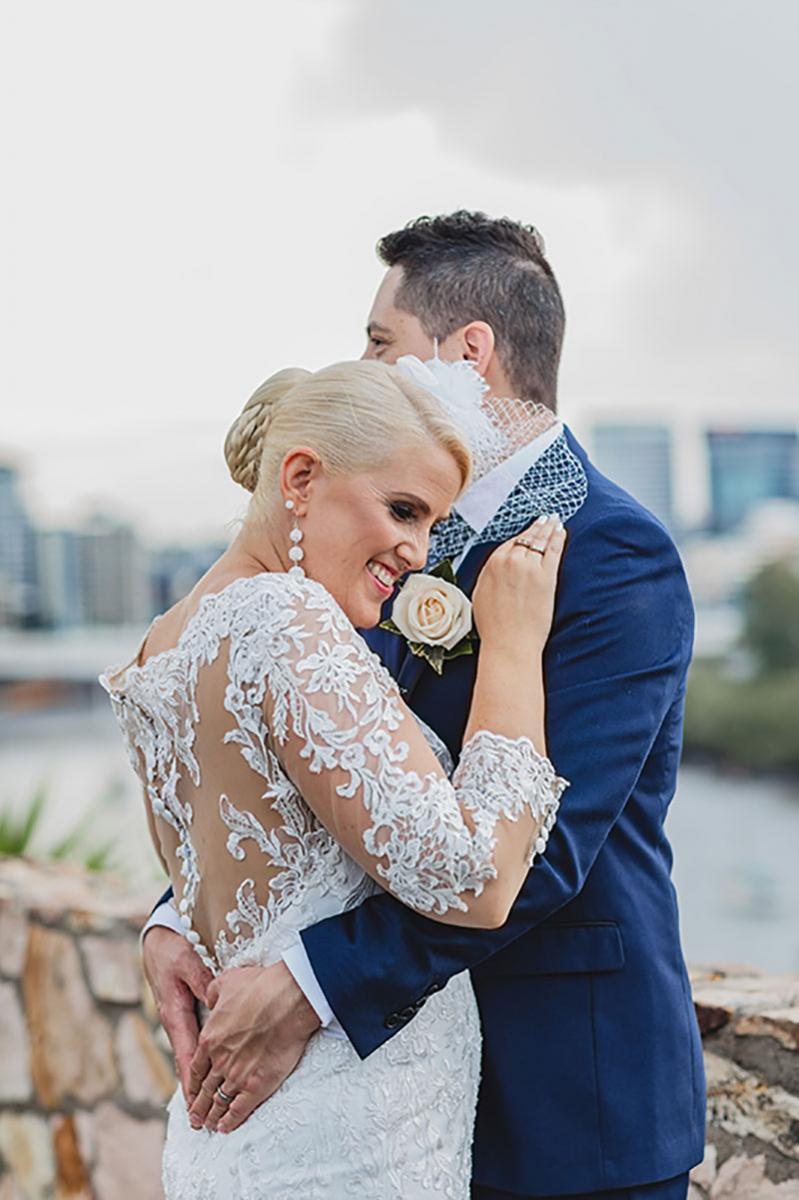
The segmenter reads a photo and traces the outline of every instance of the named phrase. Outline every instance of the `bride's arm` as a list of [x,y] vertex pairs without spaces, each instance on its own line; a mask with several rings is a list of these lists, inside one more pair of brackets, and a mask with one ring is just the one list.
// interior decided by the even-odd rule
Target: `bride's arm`
[[504,922],[537,852],[543,852],[564,785],[545,756],[541,654],[551,618],[555,581],[565,535],[554,523],[532,530],[527,537],[546,546],[544,555],[510,544],[497,550],[484,570],[474,604],[483,644],[461,761],[451,781],[446,778],[395,685],[333,602],[312,589],[298,638],[269,672],[265,712],[275,751],[289,777],[328,830],[370,875],[407,905],[445,923],[493,929]]

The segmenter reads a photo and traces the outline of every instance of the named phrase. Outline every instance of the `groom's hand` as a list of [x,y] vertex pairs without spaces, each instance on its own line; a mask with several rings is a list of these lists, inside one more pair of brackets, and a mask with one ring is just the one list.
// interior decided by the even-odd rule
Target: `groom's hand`
[[[222,973],[208,988],[206,1001],[212,1011],[202,1030],[190,1072],[190,1121],[195,1128],[206,1127],[228,1133],[240,1126],[258,1106],[270,1097],[296,1068],[312,1035],[320,1026],[319,1018],[284,963],[280,961],[272,966],[232,968]],[[217,1090],[220,1086],[225,1095],[233,1098],[228,1106],[220,1099]]]
[[189,1068],[197,1045],[199,1033],[195,1004],[195,998],[207,1003],[206,992],[213,976],[184,937],[172,930],[162,927],[154,927],[145,934],[142,951],[145,973],[156,1003],[159,1018],[172,1046],[179,1080],[188,1105]]

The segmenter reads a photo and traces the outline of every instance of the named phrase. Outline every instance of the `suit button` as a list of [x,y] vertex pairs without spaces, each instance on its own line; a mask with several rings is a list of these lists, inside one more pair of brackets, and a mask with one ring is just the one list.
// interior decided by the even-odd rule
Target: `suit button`
[[401,1023],[401,1019],[398,1013],[393,1013],[386,1017],[384,1021],[384,1028],[391,1030],[396,1029]]
[[410,1005],[400,1011],[399,1016],[403,1021],[408,1021],[416,1014],[417,1010],[416,1005]]

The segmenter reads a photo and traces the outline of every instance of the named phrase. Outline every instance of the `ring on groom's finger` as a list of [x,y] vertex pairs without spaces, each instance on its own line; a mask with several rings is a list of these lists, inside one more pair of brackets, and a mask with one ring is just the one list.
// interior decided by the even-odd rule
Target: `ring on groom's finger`
[[530,551],[543,555],[545,554],[545,550],[532,544],[532,543],[522,538],[514,540],[513,544],[516,545],[521,546]]
[[226,1106],[229,1106],[235,1098],[234,1096],[229,1096],[225,1093],[220,1085],[216,1089],[216,1095],[219,1101]]

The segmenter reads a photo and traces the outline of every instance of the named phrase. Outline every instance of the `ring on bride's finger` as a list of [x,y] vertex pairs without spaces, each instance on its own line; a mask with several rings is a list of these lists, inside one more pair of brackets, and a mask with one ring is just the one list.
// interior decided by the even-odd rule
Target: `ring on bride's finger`
[[545,550],[538,547],[526,540],[521,538],[514,540],[513,544],[516,545],[521,546],[530,551],[543,555],[545,554]]
[[216,1089],[216,1095],[220,1102],[226,1106],[229,1106],[235,1098],[235,1096],[229,1096],[225,1093],[220,1085]]

